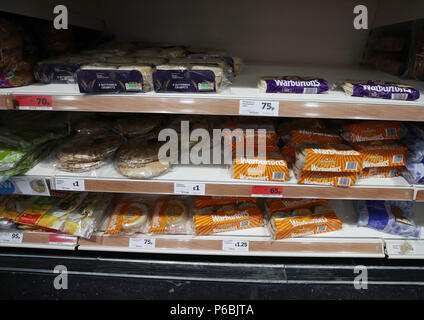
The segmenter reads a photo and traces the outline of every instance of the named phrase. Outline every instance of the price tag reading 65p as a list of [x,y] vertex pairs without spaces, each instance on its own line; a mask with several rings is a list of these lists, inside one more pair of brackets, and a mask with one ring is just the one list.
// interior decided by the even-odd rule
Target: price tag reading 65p
[[283,187],[281,186],[252,186],[252,191],[251,195],[257,197],[283,197]]

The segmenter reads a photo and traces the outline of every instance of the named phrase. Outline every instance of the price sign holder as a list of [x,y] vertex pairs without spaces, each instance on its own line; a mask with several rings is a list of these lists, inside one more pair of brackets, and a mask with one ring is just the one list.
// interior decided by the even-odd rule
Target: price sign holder
[[260,185],[262,186],[252,186],[252,190],[251,195],[257,197],[283,197],[283,187],[281,186],[264,186]]
[[23,236],[22,232],[0,232],[0,243],[22,243],[23,237]]
[[205,184],[203,183],[185,183],[175,182],[174,185],[174,193],[176,194],[197,195],[205,195]]
[[58,190],[71,191],[85,191],[85,181],[84,179],[80,179],[60,177],[55,177],[54,180],[54,189]]
[[249,250],[249,241],[247,240],[223,240],[222,243],[222,249],[223,251],[242,252],[248,252]]
[[279,116],[279,101],[271,101],[249,100],[240,100],[239,107],[239,114],[242,115],[268,116]]
[[155,247],[155,240],[157,239],[149,238],[139,238],[135,237],[129,239],[129,248],[133,248],[150,249],[154,249]]
[[14,98],[15,108],[19,110],[53,110],[52,96],[44,95],[14,95]]

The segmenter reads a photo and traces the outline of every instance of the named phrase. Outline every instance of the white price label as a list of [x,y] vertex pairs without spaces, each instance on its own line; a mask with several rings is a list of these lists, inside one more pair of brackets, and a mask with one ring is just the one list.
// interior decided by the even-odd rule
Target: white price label
[[174,183],[174,193],[177,194],[197,195],[205,195],[205,184],[193,183]]
[[18,232],[0,232],[0,243],[22,243],[23,236],[22,233]]
[[233,251],[248,252],[249,250],[249,241],[245,240],[223,240],[223,245],[222,250],[225,251]]
[[402,242],[396,243],[391,243],[388,248],[389,254],[398,255],[402,255],[415,254],[416,252],[416,250],[414,244],[411,242],[406,241]]
[[41,177],[23,176],[16,176],[10,178],[16,187],[15,193],[18,194],[33,195],[37,195],[50,196],[49,188],[45,179]]
[[129,244],[129,248],[135,248],[150,249],[154,249],[155,247],[155,239],[149,238],[130,238]]
[[55,178],[55,184],[54,182],[55,188],[56,190],[75,191],[85,191],[85,186],[84,179],[64,178]]
[[279,116],[279,101],[269,101],[247,100],[240,100],[239,109],[239,115],[249,115],[272,116]]

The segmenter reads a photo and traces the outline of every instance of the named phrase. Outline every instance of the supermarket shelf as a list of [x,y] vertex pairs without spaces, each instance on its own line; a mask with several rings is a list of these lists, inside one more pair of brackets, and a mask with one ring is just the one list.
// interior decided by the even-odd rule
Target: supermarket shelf
[[[77,84],[34,84],[30,86],[1,90],[0,94],[9,95],[47,95],[52,96],[53,110],[64,111],[138,112],[196,114],[225,115],[239,115],[240,100],[279,101],[279,109],[278,116],[285,117],[292,117],[362,119],[417,121],[424,121],[424,96],[415,101],[399,101],[353,97],[348,96],[340,89],[332,90],[327,93],[318,95],[278,94],[263,94],[258,92],[256,80],[261,76],[268,75],[289,75],[294,74],[324,77],[332,86],[345,79],[378,79],[412,84],[419,89],[423,89],[423,83],[416,81],[407,81],[378,71],[363,69],[356,67],[320,67],[261,65],[247,65],[241,74],[236,78],[231,86],[216,94],[182,94],[160,93],[151,92],[142,94],[96,95],[86,95],[79,93]],[[0,101],[0,109],[9,109],[14,106],[4,96]]]
[[415,199],[413,200],[420,201],[424,201],[424,185],[414,185],[415,191]]
[[50,186],[54,189],[58,188],[53,181],[58,178],[64,178],[68,180],[84,180],[84,191],[132,193],[147,193],[174,194],[174,183],[193,183],[205,185],[205,195],[228,196],[252,196],[252,186],[262,185],[267,186],[283,186],[283,197],[296,198],[357,199],[384,199],[413,200],[414,194],[414,188],[402,176],[389,179],[368,179],[360,181],[353,187],[346,188],[312,185],[298,185],[292,173],[291,180],[284,182],[272,182],[248,180],[240,180],[232,179],[228,170],[225,166],[213,165],[206,166],[184,165],[176,165],[163,175],[147,180],[141,180],[125,178],[115,169],[112,163],[87,173],[70,173],[55,169],[53,155],[27,172],[26,176],[36,176],[51,179]]
[[68,235],[51,233],[21,231],[5,230],[0,231],[0,247],[7,247],[30,248],[52,249],[69,250],[74,250],[77,245],[77,237]]

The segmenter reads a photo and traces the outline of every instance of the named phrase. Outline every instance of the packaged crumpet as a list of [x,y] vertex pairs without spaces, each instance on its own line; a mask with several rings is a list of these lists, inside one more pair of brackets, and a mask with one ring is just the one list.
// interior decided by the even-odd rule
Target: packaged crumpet
[[348,146],[344,145],[330,145],[323,147],[307,147],[307,146],[300,148],[296,151],[296,161],[295,166],[300,169],[307,171],[343,172],[358,172],[362,169],[363,159],[361,154],[357,151],[352,149]]
[[266,199],[265,203],[268,213],[272,214],[278,212],[285,212],[290,211],[301,208],[307,208],[313,206],[327,206],[329,201],[330,200],[324,199],[307,199],[289,198],[284,199]]
[[181,234],[187,234],[191,232],[191,223],[190,214],[191,214],[189,206],[184,197],[170,197],[166,196],[158,198],[155,202],[149,230],[149,233],[158,233]]
[[252,158],[237,156],[233,159],[232,172],[233,170],[233,179],[245,179],[269,181],[285,181],[290,178],[289,169],[287,163],[283,158],[283,157],[277,154],[270,154],[266,159],[260,158]]
[[217,196],[219,197],[209,196],[197,196],[195,200],[195,213],[211,213],[219,211],[224,211],[230,209],[244,209],[250,207],[257,207],[257,199],[253,197],[223,197]]
[[240,210],[237,209],[229,211],[220,211],[208,214],[194,214],[194,227],[196,235],[204,235],[245,229],[259,227],[263,226],[263,216],[261,210],[257,207],[251,207]]
[[405,146],[400,143],[391,141],[369,141],[365,142],[353,144],[353,147],[360,152],[363,156],[363,168],[380,167],[385,167],[402,166],[406,165],[406,158],[408,150]]
[[144,233],[146,230],[151,211],[151,206],[145,199],[138,197],[123,197],[125,198],[118,199],[115,204],[104,234],[125,234]]
[[293,211],[274,213],[271,217],[268,224],[271,235],[275,240],[300,237],[339,230],[342,228],[342,223],[333,210],[325,206],[314,206],[316,207],[294,209]]
[[369,141],[378,140],[397,140],[401,139],[402,134],[401,133],[400,123],[392,121],[367,121],[358,123],[346,125],[343,129],[342,135],[344,139],[352,143]]
[[373,178],[390,178],[395,177],[401,175],[402,171],[403,171],[404,167],[398,166],[400,167],[381,167],[365,168],[360,172],[359,177],[360,179]]
[[311,184],[331,186],[342,187],[347,187],[355,185],[356,181],[358,177],[358,173],[354,172],[316,172],[310,171],[298,170],[296,174],[297,179],[297,183],[302,184]]

